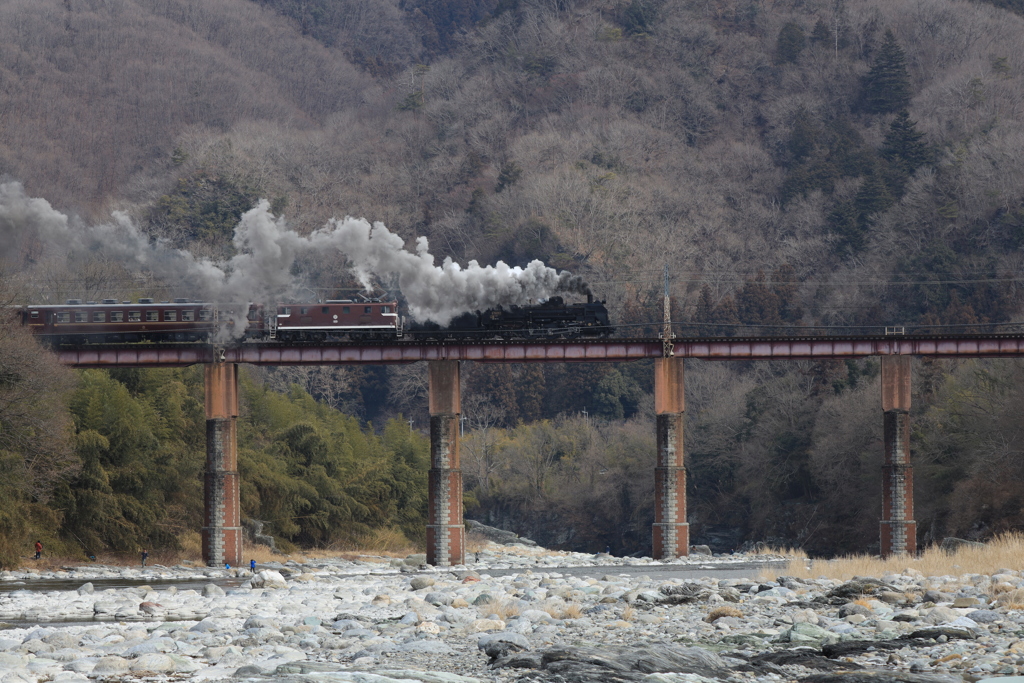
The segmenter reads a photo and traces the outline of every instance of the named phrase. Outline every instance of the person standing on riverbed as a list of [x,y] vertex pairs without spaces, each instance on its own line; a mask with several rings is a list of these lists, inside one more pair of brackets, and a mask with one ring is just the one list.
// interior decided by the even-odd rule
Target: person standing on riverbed
[[142,567],[146,567],[146,563],[149,554],[147,549],[143,549],[141,552],[141,563]]
[[41,555],[43,548],[41,541],[37,540],[35,543],[35,554],[34,559],[37,560],[41,559]]

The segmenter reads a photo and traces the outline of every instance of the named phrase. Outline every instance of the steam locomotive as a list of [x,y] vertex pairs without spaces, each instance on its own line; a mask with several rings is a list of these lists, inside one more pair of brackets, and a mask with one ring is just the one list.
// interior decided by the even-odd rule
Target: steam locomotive
[[248,341],[312,342],[417,339],[436,339],[499,338],[503,339],[600,337],[613,333],[604,302],[594,302],[589,295],[587,303],[566,304],[559,296],[536,305],[495,308],[459,316],[446,328],[431,324],[406,325],[398,313],[398,302],[392,299],[330,300],[318,303],[282,304],[272,307],[254,304],[219,304],[182,299],[160,302],[141,297],[137,302],[108,299],[97,302],[69,299],[65,305],[30,305],[19,310],[21,323],[42,339],[54,345],[65,345],[155,342],[205,342],[220,338]]

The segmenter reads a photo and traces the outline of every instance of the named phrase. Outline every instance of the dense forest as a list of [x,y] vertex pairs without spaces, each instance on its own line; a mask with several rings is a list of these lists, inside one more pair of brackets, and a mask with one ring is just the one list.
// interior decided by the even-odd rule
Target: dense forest
[[[674,317],[688,334],[733,334],[805,326],[940,326],[1018,330],[1024,276],[1024,9],[1018,0],[712,0],[113,0],[17,1],[0,6],[0,174],[10,190],[44,200],[82,225],[129,220],[149,236],[216,260],[232,256],[234,225],[261,197],[302,234],[348,214],[382,222],[409,242],[425,234],[435,256],[523,265],[535,258],[585,276],[625,331],[661,319],[662,267],[669,269]],[[202,447],[200,376],[193,371],[64,371],[11,330],[1,353],[0,456],[14,475],[1,483],[0,524],[7,558],[29,534],[43,534],[72,551],[168,545],[200,523]],[[758,541],[801,546],[817,554],[877,549],[882,454],[877,360],[813,363],[687,363],[687,443],[691,537],[723,550]],[[466,513],[561,547],[631,553],[649,548],[654,454],[650,365],[464,366]],[[384,528],[421,538],[426,464],[425,368],[424,367],[247,370],[241,450],[244,516],[263,520],[284,544],[353,544]],[[979,538],[1024,524],[1024,486],[1019,419],[1024,364],[1014,360],[916,361],[912,445],[921,543],[952,534]],[[4,301],[174,295],[174,284],[102,252],[71,258],[4,246]],[[336,254],[302,264],[311,291],[351,286]],[[24,218],[0,204],[0,227]]]

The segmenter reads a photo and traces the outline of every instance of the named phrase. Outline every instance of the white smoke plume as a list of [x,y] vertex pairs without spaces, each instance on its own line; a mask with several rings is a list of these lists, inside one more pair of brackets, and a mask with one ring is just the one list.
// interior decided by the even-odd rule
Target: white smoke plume
[[539,300],[560,292],[590,294],[585,281],[565,271],[559,272],[536,259],[525,268],[511,267],[500,261],[495,266],[481,266],[474,260],[463,267],[448,258],[437,266],[424,236],[417,239],[414,253],[405,248],[404,240],[381,224],[354,218],[336,219],[305,237],[288,228],[283,217],[274,217],[265,199],[243,215],[232,238],[237,254],[223,263],[194,258],[189,252],[172,248],[143,234],[124,214],[115,213],[111,223],[87,226],[53,209],[46,200],[27,197],[19,183],[0,183],[0,246],[5,254],[26,254],[35,249],[62,249],[74,253],[95,252],[153,272],[157,276],[187,282],[207,300],[224,303],[271,303],[296,294],[302,282],[291,272],[299,256],[335,252],[346,258],[353,273],[368,290],[372,287],[374,277],[397,279],[413,319],[444,325],[460,313]]

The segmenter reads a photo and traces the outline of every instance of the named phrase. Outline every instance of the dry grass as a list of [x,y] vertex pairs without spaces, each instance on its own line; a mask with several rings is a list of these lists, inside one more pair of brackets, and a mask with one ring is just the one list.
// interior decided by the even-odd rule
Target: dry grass
[[751,554],[758,556],[779,556],[790,557],[794,562],[802,559],[806,560],[808,557],[804,550],[797,548],[781,548],[773,547],[762,544],[757,544]]
[[898,574],[908,569],[916,570],[927,576],[959,576],[965,574],[992,574],[1003,568],[1018,566],[1021,557],[1024,553],[1024,535],[1014,532],[1001,535],[988,542],[984,547],[964,547],[953,553],[947,553],[936,546],[929,547],[919,557],[897,556],[884,559],[865,555],[843,557],[831,560],[809,560],[805,557],[795,557],[785,569],[773,569],[765,572],[760,576],[769,578],[782,574],[802,578],[826,578],[840,580],[849,580],[856,576],[867,576],[880,577],[888,573]]
[[503,598],[479,605],[479,611],[482,617],[486,617],[493,614],[497,615],[502,621],[508,621],[509,617],[518,616],[520,613],[520,606],[516,601]]
[[622,610],[621,619],[624,621],[631,622],[635,618],[636,614],[636,609],[631,605],[627,604]]
[[1018,588],[998,594],[996,598],[997,603],[1011,610],[1019,610],[1024,609],[1024,589]]
[[744,615],[738,608],[727,605],[722,605],[711,610],[704,619],[705,622],[710,623],[714,623],[717,619],[725,617],[733,617],[740,618]]
[[[384,561],[390,557],[403,557],[424,551],[411,541],[398,529],[381,529],[358,542],[341,547],[305,550],[292,553],[278,553],[265,546],[243,541],[243,566],[248,566],[249,560],[255,559],[258,564],[291,561],[304,565],[309,559],[338,558],[347,560]],[[179,550],[150,550],[147,565],[173,566],[186,561],[202,565],[202,542],[200,532],[188,531],[177,536]],[[27,557],[19,565],[21,569],[45,571],[59,570],[62,566],[76,566],[84,564],[82,557],[56,555],[45,552],[39,563]],[[139,566],[141,562],[140,552],[100,552],[95,559],[95,563],[110,566]]]
[[561,619],[580,619],[583,615],[583,611],[582,606],[578,603],[573,602],[566,605],[562,611]]
[[489,541],[484,535],[477,532],[468,532],[465,537],[465,548],[467,553],[476,553],[487,549]]

